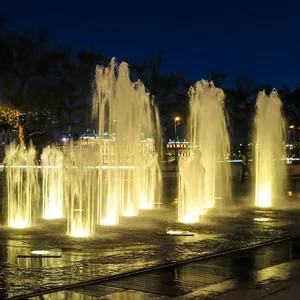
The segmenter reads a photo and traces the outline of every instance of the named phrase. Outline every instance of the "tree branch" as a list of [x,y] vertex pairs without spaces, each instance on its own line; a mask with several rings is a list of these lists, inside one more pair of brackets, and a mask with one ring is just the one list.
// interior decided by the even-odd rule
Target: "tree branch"
[[45,133],[46,132],[46,128],[45,126],[44,130],[40,131],[36,131],[28,135],[25,139],[25,141],[29,140],[31,137],[37,135],[41,135]]

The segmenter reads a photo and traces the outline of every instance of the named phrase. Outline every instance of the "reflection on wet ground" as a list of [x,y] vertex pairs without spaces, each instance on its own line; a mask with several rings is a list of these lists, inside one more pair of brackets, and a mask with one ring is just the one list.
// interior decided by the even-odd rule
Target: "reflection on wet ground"
[[[70,238],[66,236],[63,224],[49,224],[45,222],[38,227],[24,230],[0,230],[0,291],[3,296],[10,297],[40,291],[64,285],[117,274],[201,256],[221,251],[259,244],[271,240],[298,235],[300,230],[299,213],[297,209],[284,211],[245,209],[240,210],[212,211],[210,215],[204,216],[198,224],[188,225],[174,223],[174,212],[166,210],[147,212],[141,217],[127,219],[122,221],[122,225],[113,227],[99,227],[96,236],[90,239]],[[194,234],[185,236],[167,235],[163,234],[169,229]],[[42,250],[49,251],[46,257],[32,257],[32,250]],[[242,260],[246,264],[251,266],[252,261]],[[257,217],[264,220],[256,221]]]
[[[297,261],[300,257],[300,239],[294,239],[280,243],[244,251],[241,251],[213,258],[187,263],[174,267],[170,267],[126,277],[119,279],[102,282],[98,284],[92,284],[71,290],[44,295],[42,299],[122,299],[167,299],[175,297],[182,299],[216,299],[225,292],[232,290],[243,289],[257,289],[256,295],[262,294],[259,290],[263,286],[271,286],[270,282],[273,280],[285,280],[290,278],[291,274],[298,275],[300,274]],[[41,299],[34,297],[30,299]],[[229,299],[238,299],[234,297]],[[286,263],[292,261],[293,263]]]

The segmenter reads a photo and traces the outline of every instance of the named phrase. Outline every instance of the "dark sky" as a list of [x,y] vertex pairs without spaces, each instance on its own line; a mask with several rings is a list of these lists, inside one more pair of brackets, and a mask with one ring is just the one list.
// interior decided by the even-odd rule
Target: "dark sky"
[[68,43],[78,49],[95,50],[102,52],[110,56],[116,56],[118,60],[139,61],[146,57],[159,51],[164,51],[167,61],[163,71],[181,73],[193,80],[204,78],[207,70],[221,71],[230,76],[229,83],[239,76],[249,77],[260,83],[266,83],[278,88],[284,84],[294,86],[300,82],[300,2],[296,0],[277,1],[265,0],[256,1],[231,0],[198,1],[190,0],[161,0],[141,1],[100,0],[96,1],[38,0],[1,1],[0,11],[15,28],[24,29],[30,26],[35,26],[48,30],[52,39],[59,43]]

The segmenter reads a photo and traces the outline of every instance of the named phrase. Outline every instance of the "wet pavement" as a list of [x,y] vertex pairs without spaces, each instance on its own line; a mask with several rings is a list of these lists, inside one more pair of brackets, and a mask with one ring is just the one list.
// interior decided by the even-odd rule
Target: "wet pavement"
[[[298,293],[292,292],[297,298],[286,298],[283,289],[292,288],[296,291],[295,283],[289,285],[286,281],[296,277],[300,285],[300,238],[289,240],[279,243],[243,251],[236,252],[212,258],[200,260],[135,275],[113,280],[104,281],[98,284],[92,284],[66,291],[57,292],[39,297],[34,297],[29,299],[109,299],[113,300],[134,299],[168,299],[172,298],[185,299],[259,299],[272,299],[278,290],[283,299],[298,299]],[[275,282],[280,282],[280,287],[276,289]]]
[[[252,208],[243,208],[224,211],[212,210],[209,215],[204,216],[198,224],[190,225],[179,224],[175,222],[174,210],[164,210],[144,212],[140,217],[122,219],[121,226],[107,227],[99,227],[96,236],[88,239],[70,238],[65,235],[65,227],[63,222],[54,223],[40,222],[39,226],[25,230],[12,230],[4,229],[0,231],[0,291],[3,298],[25,295],[29,293],[40,292],[76,283],[119,274],[194,258],[201,257],[214,253],[221,252],[248,246],[254,246],[276,239],[299,236],[300,228],[300,210],[296,208],[282,211],[272,209],[264,210],[259,210]],[[32,250],[48,250],[50,257],[31,257]],[[190,235],[172,236],[166,235],[166,229],[179,230]],[[114,291],[124,290],[124,288],[117,286],[113,286]],[[178,287],[178,291],[190,291],[185,287]],[[251,261],[241,262],[251,265]],[[67,299],[65,294],[62,299]]]
[[[0,298],[22,297],[29,293],[44,292],[54,289],[60,290],[69,285],[106,277],[201,257],[216,253],[220,253],[244,247],[260,245],[269,241],[298,236],[300,232],[300,195],[295,188],[285,207],[289,208],[285,210],[247,208],[246,206],[253,202],[249,193],[249,185],[239,186],[239,201],[234,208],[223,210],[210,210],[209,214],[202,217],[198,224],[188,225],[176,223],[175,207],[170,205],[159,210],[144,211],[137,217],[122,218],[119,226],[98,227],[96,235],[91,238],[71,238],[66,236],[66,225],[64,221],[50,221],[40,220],[37,226],[29,229],[9,229],[0,226]],[[131,282],[132,288],[121,282],[115,282],[113,286],[103,285],[92,286],[79,290],[61,292],[56,295],[52,294],[50,299],[93,299],[94,292],[103,294],[104,299],[156,299],[157,295],[163,299],[170,296],[157,291],[157,285],[167,289],[177,280],[173,270],[169,270],[138,280],[144,283],[137,287]],[[233,271],[239,274],[238,266],[246,265],[249,270],[260,260],[232,255],[231,259],[228,258],[227,267],[213,263],[194,269],[190,267],[186,269],[182,266],[180,276],[187,278],[187,274],[192,272],[193,280],[187,279],[187,284],[183,283],[172,287],[172,297],[180,293],[197,293],[198,288],[206,288],[217,284],[209,281],[225,283],[231,280]],[[31,255],[33,250],[42,250],[49,251],[47,257]],[[179,236],[165,235],[168,229],[181,231],[185,234]],[[287,261],[287,252],[278,250],[280,260]],[[268,265],[279,262],[274,253]],[[200,282],[198,272],[205,274],[204,278],[207,282]],[[51,294],[42,296],[38,299],[47,299]],[[218,273],[208,273],[212,270],[223,270]],[[92,289],[92,295],[87,289]]]

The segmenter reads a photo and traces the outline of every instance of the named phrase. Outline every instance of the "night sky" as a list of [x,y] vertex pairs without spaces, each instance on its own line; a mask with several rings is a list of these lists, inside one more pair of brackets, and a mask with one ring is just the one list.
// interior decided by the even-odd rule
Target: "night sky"
[[48,30],[51,38],[58,43],[69,44],[78,49],[99,51],[109,56],[116,56],[118,60],[139,61],[160,51],[164,52],[167,59],[163,71],[180,73],[192,80],[205,78],[207,71],[214,70],[223,72],[229,76],[227,84],[231,84],[237,77],[247,77],[254,79],[256,83],[269,84],[277,88],[283,85],[294,86],[300,82],[300,2],[296,0],[279,2],[270,0],[252,1],[235,0],[229,1],[220,0],[208,1],[195,0],[176,1],[162,0],[142,1],[98,0],[72,1],[18,0],[14,1],[1,1],[1,7],[0,11],[7,19],[12,27],[19,29],[25,29],[32,26]]

